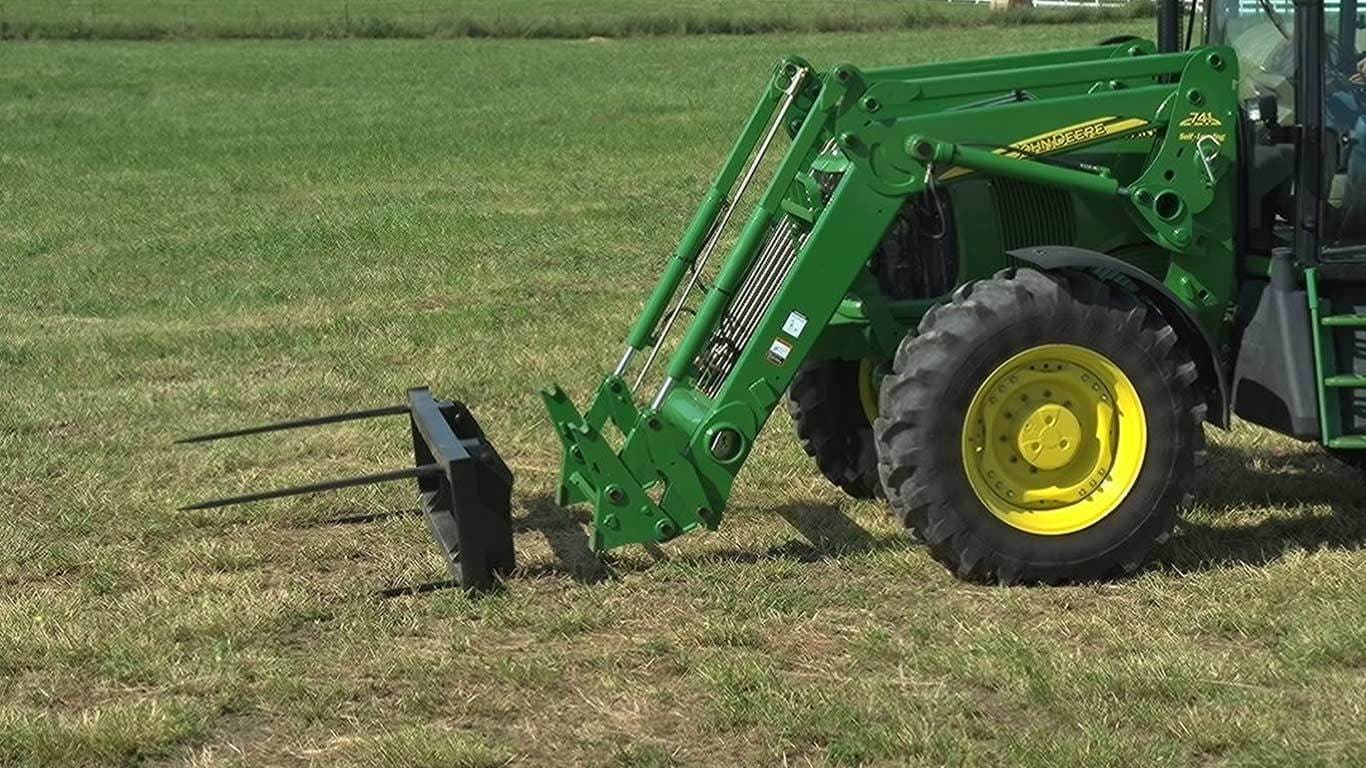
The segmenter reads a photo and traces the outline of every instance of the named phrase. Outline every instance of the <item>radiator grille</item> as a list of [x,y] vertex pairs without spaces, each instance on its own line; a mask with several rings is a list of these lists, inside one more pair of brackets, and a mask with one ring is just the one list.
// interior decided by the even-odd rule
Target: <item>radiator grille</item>
[[1033,184],[1006,179],[997,179],[992,182],[992,195],[1005,251],[1041,245],[1065,245],[1073,243],[1076,235],[1075,211],[1071,198],[1064,192]]

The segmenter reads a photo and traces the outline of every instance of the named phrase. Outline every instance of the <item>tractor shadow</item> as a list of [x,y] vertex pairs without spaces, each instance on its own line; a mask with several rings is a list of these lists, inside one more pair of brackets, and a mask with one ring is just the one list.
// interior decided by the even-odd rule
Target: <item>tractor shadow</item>
[[[1180,571],[1212,570],[1235,565],[1263,566],[1275,562],[1291,552],[1327,549],[1352,550],[1366,548],[1366,475],[1318,451],[1270,454],[1211,444],[1208,463],[1198,472],[1195,483],[1196,509],[1179,524],[1176,535],[1155,559],[1163,566]],[[1244,524],[1220,524],[1221,518],[1248,521]]]
[[900,531],[890,535],[880,535],[870,532],[848,516],[842,507],[830,504],[803,505],[790,504],[779,508],[776,513],[801,534],[805,541],[792,541],[769,550],[772,556],[777,556],[781,550],[788,556],[803,562],[815,562],[831,558],[896,550],[904,550],[914,545],[908,533]]
[[615,572],[608,562],[598,556],[591,548],[588,531],[591,524],[591,515],[578,508],[565,508],[558,505],[553,497],[541,495],[522,500],[528,514],[513,519],[513,533],[537,531],[544,537],[555,559],[553,563],[525,567],[519,570],[520,576],[533,578],[554,575],[566,575],[579,584],[596,584],[615,578]]
[[810,504],[788,503],[775,509],[746,507],[738,507],[728,512],[728,516],[744,518],[776,515],[787,523],[800,536],[765,548],[749,548],[725,546],[684,554],[656,557],[684,564],[727,564],[746,565],[783,560],[806,565],[877,552],[908,549],[916,545],[908,533],[902,532],[885,535],[872,533],[849,517],[844,507],[834,504],[819,502]]
[[902,550],[915,546],[908,534],[875,535],[849,517],[842,507],[826,503],[784,505],[775,510],[736,508],[727,515],[742,517],[763,514],[777,514],[801,536],[763,549],[752,549],[724,546],[682,553],[668,551],[667,546],[647,545],[643,547],[649,558],[617,562],[598,556],[589,545],[590,515],[580,509],[563,509],[548,495],[522,500],[527,515],[514,520],[514,532],[538,531],[543,535],[554,557],[554,562],[530,566],[521,571],[523,577],[566,575],[579,583],[594,584],[616,578],[625,573],[644,572],[663,562],[683,564],[751,564],[779,559],[810,565],[830,559],[889,550]]
[[302,520],[295,523],[296,527],[304,529],[312,528],[317,529],[369,524],[393,519],[406,518],[420,518],[422,513],[419,509],[411,508],[372,512],[363,512],[350,509],[343,509],[329,517]]
[[[616,575],[611,566],[592,551],[587,536],[592,517],[581,510],[561,508],[549,495],[520,500],[527,514],[512,519],[512,533],[538,532],[545,538],[555,562],[519,567],[512,578],[517,579],[567,575],[579,584],[595,584],[610,580]],[[416,595],[459,587],[454,580],[439,580],[426,583],[397,586],[375,592],[376,597],[383,599]],[[319,524],[324,525],[348,524],[353,518],[333,518]],[[376,521],[404,513],[380,513],[372,516]],[[490,594],[502,591],[503,585],[499,584]],[[357,522],[367,522],[360,516],[355,516]]]

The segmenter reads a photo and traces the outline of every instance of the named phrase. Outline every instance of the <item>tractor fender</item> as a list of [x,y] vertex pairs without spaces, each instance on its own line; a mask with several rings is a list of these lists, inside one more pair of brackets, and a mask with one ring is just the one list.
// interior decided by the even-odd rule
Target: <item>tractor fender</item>
[[1007,252],[1011,258],[1048,272],[1068,269],[1085,271],[1102,280],[1114,281],[1117,275],[1126,279],[1145,301],[1158,310],[1173,328],[1194,359],[1210,410],[1209,421],[1226,430],[1230,424],[1230,404],[1228,376],[1215,341],[1190,310],[1163,282],[1134,266],[1106,254],[1069,246],[1038,246]]

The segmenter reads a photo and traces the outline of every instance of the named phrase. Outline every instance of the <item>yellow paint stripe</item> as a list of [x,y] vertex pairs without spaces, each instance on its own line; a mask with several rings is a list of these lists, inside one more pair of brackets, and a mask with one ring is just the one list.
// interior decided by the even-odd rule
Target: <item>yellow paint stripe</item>
[[[1118,137],[1123,134],[1143,129],[1150,125],[1149,121],[1141,118],[1120,118],[1113,116],[1107,116],[1050,131],[1039,135],[1017,141],[1007,147],[995,149],[993,153],[1002,156],[1021,159],[1034,155],[1046,156],[1108,141]],[[1101,125],[1105,126],[1103,131],[1083,140],[1061,144],[1055,148],[1040,152],[1029,152],[1025,150],[1030,146],[1056,139],[1072,133]],[[939,182],[944,182],[974,173],[971,169],[953,168],[938,177]]]

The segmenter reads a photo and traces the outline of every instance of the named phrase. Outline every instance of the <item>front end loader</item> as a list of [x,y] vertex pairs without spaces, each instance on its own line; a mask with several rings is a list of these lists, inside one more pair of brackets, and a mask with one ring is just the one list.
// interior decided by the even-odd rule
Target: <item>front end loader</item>
[[[695,529],[719,527],[737,476],[774,410],[786,402],[804,447],[829,480],[856,497],[882,497],[942,562],[967,579],[1004,583],[1080,581],[1133,571],[1170,535],[1204,451],[1204,423],[1227,427],[1233,414],[1322,445],[1353,462],[1366,455],[1365,387],[1366,274],[1360,282],[1349,238],[1352,182],[1335,203],[1329,191],[1335,176],[1353,174],[1326,119],[1326,89],[1357,65],[1355,2],[1345,0],[1332,33],[1318,0],[1301,0],[1292,27],[1268,1],[1255,13],[1228,3],[1210,4],[1205,45],[1180,44],[1178,5],[1164,3],[1157,44],[1130,38],[1075,50],[868,70],[845,64],[822,69],[797,56],[779,62],[630,332],[617,364],[582,410],[559,386],[541,393],[563,451],[557,501],[592,506],[594,550],[664,542]],[[416,478],[431,527],[462,584],[481,589],[511,569],[510,476],[464,406],[440,403],[421,390],[395,411],[410,414],[418,468],[341,483]],[[1290,58],[1286,78],[1262,83],[1278,56]]]
[[[1185,477],[1202,452],[1200,426],[1219,387],[1210,350],[1236,285],[1232,239],[1238,144],[1233,131],[1190,137],[1183,125],[1237,125],[1237,54],[1222,47],[1163,54],[1141,41],[1064,52],[871,71],[843,65],[821,72],[798,58],[782,61],[630,336],[620,362],[583,413],[556,387],[543,395],[565,449],[560,502],[593,504],[596,548],[665,541],[693,529],[718,527],[735,478],[772,411],[809,376],[827,382],[815,399],[844,403],[845,423],[806,424],[808,445],[817,459],[861,461],[862,489],[884,490],[894,510],[964,574],[1005,580],[1078,578],[1137,561],[1169,528]],[[704,294],[694,290],[741,200],[781,134],[788,145]],[[1039,262],[1119,250],[1130,258],[1107,266],[1143,274],[1126,288],[1080,269],[1044,270]],[[1155,306],[1133,283],[1164,285],[1137,266],[1159,264],[1198,301]],[[640,390],[659,351],[694,297],[696,307],[655,388]],[[983,548],[972,533],[975,522],[1000,528],[1001,542]],[[992,229],[979,220],[1007,208],[1020,219]],[[935,237],[954,264],[927,265]],[[808,394],[794,395],[800,417],[820,408]],[[1182,313],[1175,328],[1162,309]],[[646,355],[631,382],[631,362]],[[1202,380],[1196,354],[1212,376]]]

